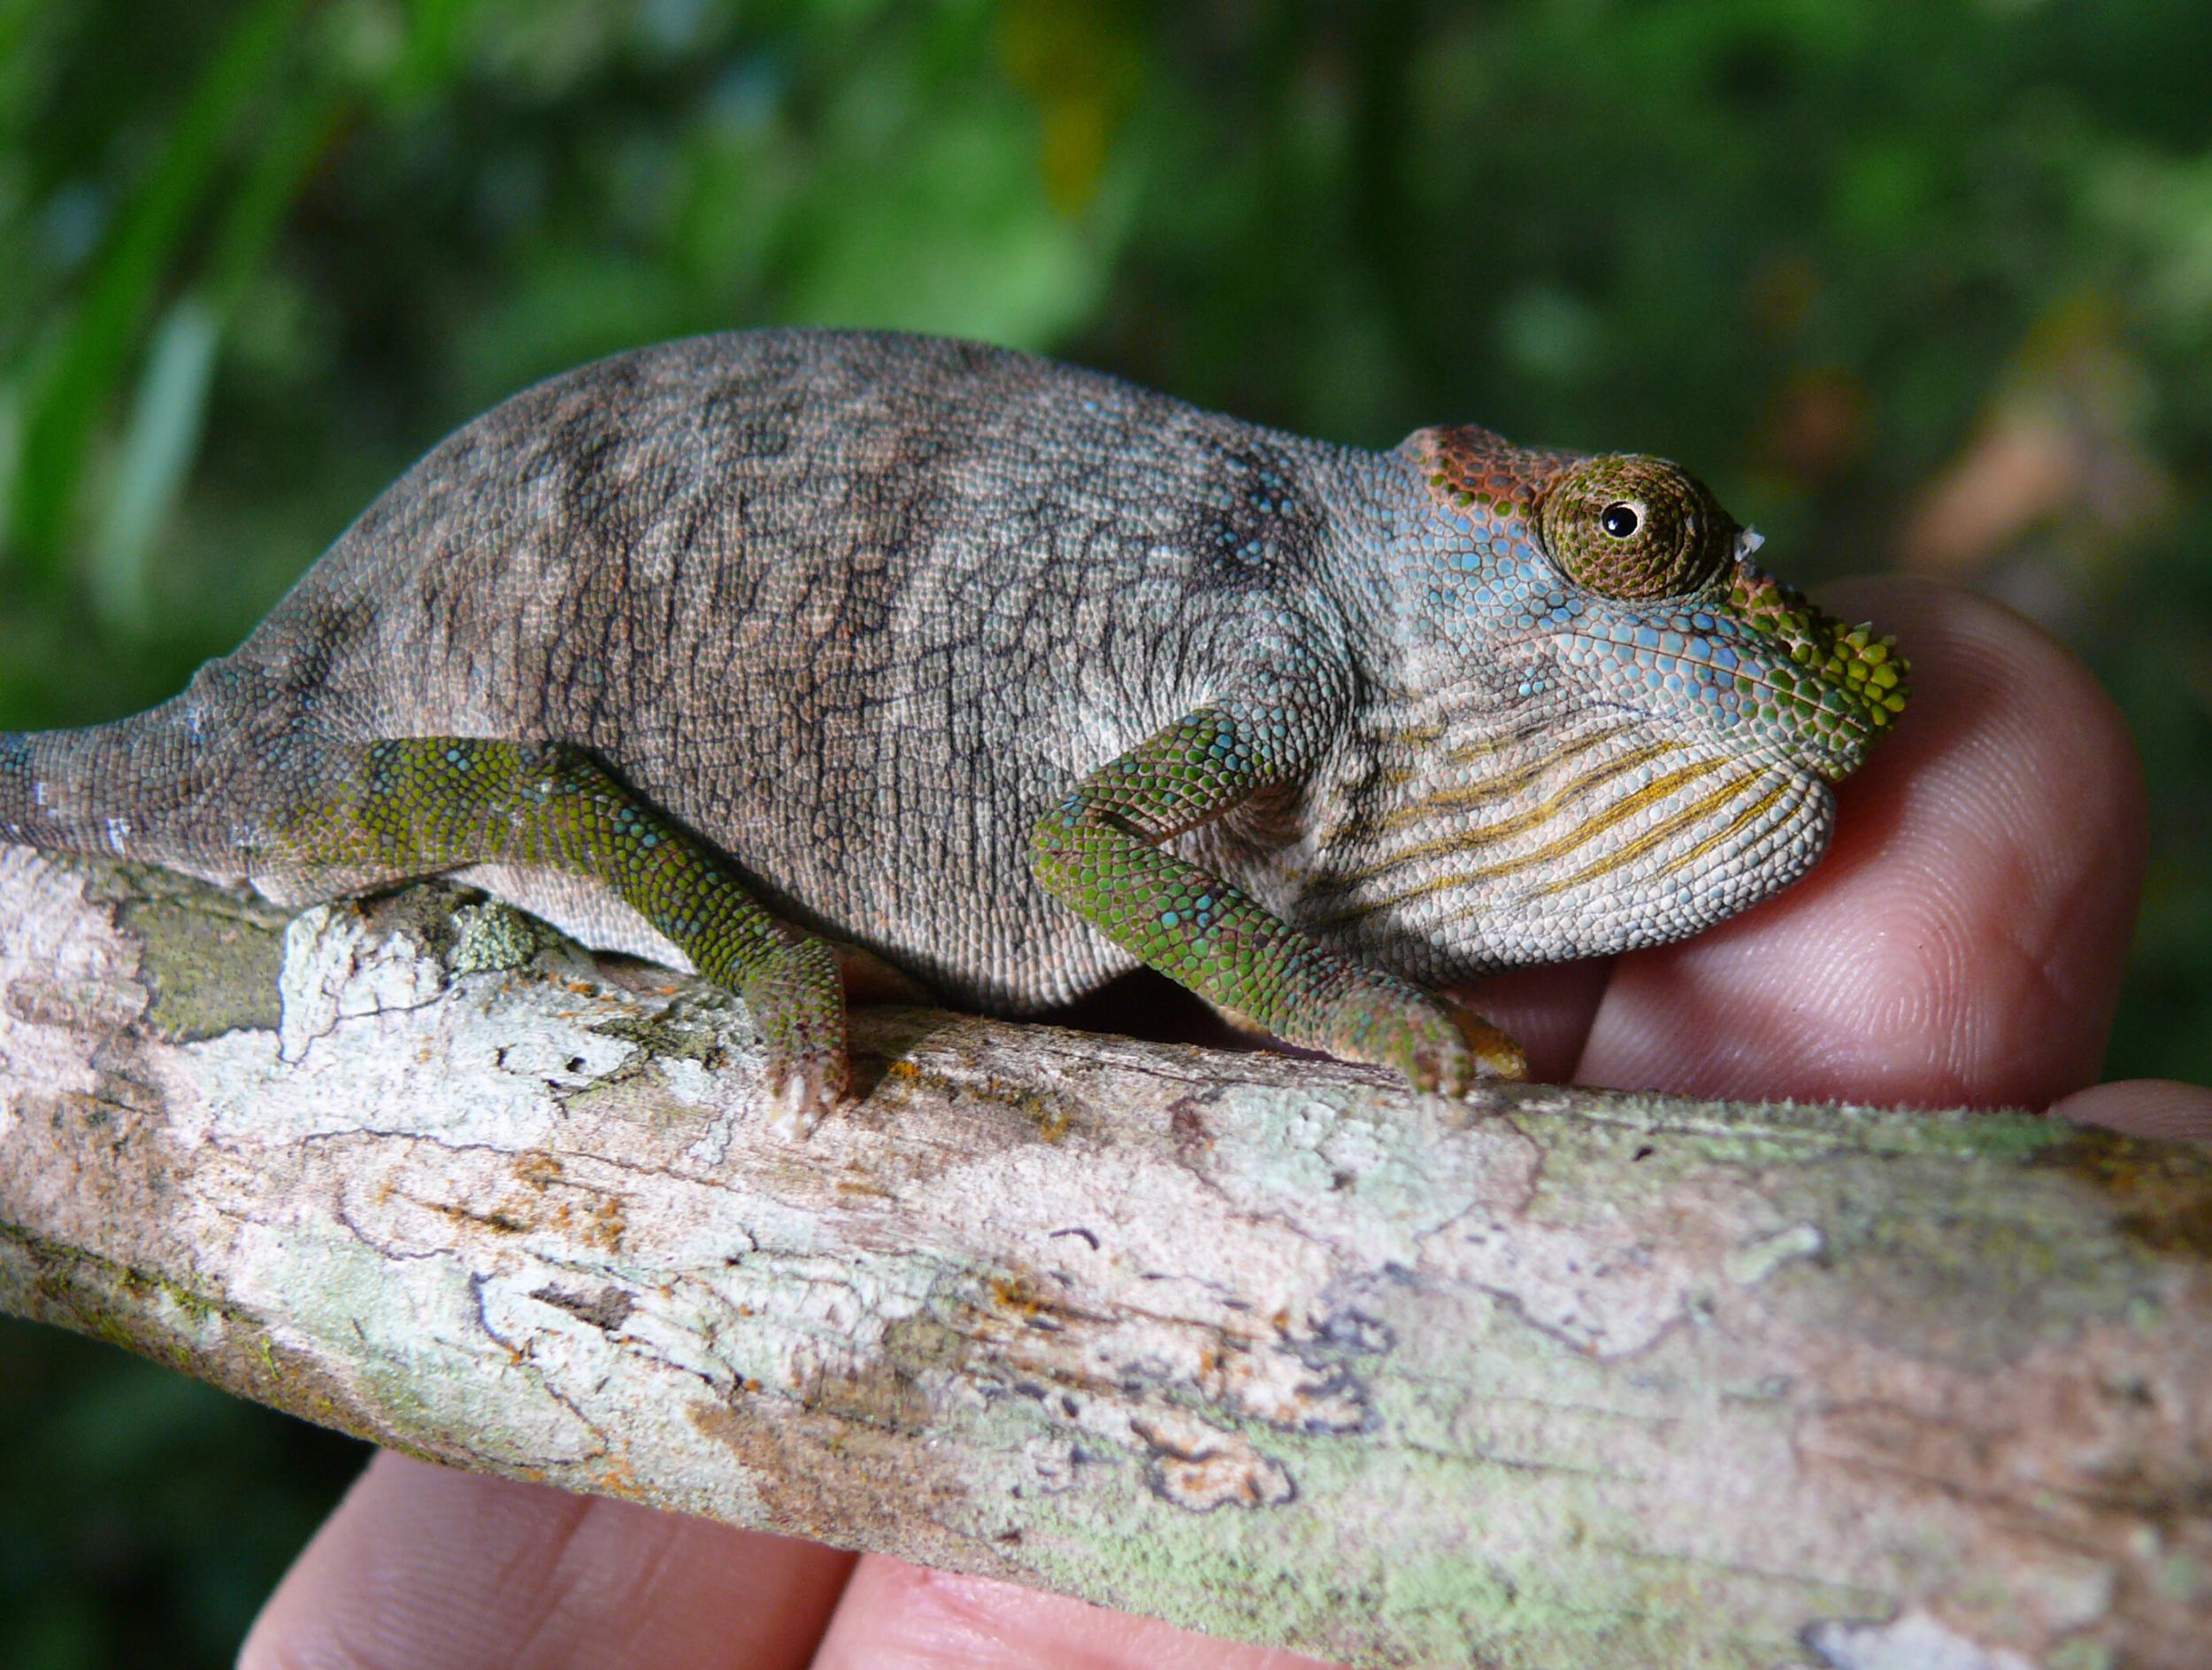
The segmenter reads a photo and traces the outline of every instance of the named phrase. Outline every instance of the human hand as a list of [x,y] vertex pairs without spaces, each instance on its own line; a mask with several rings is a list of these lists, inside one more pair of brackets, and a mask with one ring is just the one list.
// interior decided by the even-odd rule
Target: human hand
[[[1527,972],[1490,983],[1481,1006],[1529,1047],[1534,1077],[1732,1097],[1793,1097],[1899,1104],[2054,1106],[2062,1116],[2148,1135],[2212,1137],[2212,1091],[2151,1082],[2092,1087],[2116,1000],[2143,860],[2145,814],[2139,773],[2118,715],[2076,661],[2024,622],[1987,603],[1922,584],[1885,581],[1855,587],[1834,606],[1898,630],[1914,663],[1915,701],[1898,733],[1848,784],[1836,848],[1811,878],[1777,901],[1684,944],[1605,963]],[[1288,1670],[1313,1660],[1223,1643],[995,1581],[942,1574],[625,1505],[427,1466],[380,1454],[280,1585],[245,1646],[244,1670],[334,1666],[415,1670],[572,1665],[895,1670],[1080,1666],[1097,1670]]]

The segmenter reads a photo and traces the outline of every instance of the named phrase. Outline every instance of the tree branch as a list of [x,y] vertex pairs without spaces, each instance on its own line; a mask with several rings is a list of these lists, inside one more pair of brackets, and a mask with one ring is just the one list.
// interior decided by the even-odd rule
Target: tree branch
[[1356,1663],[1605,1666],[2196,1666],[2212,1613],[2212,1160],[2026,1117],[1721,1104],[1537,1088],[1488,1092],[1464,1107],[1401,1092],[1375,1072],[1266,1054],[1231,1055],[898,1008],[856,1012],[858,1103],[802,1141],[775,1136],[757,1099],[757,1042],[741,1004],[658,970],[591,959],[504,909],[435,888],[298,917],[156,873],[0,850],[0,1306],[111,1339],[237,1392],[421,1456],[1002,1577]]

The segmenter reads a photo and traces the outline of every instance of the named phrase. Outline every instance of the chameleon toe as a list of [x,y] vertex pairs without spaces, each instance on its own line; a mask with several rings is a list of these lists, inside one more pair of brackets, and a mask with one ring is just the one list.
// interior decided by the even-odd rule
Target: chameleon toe
[[772,1133],[786,1139],[804,1139],[844,1097],[849,1084],[845,1061],[842,1057],[812,1053],[796,1058],[772,1058],[765,1076],[764,1104]]
[[1525,1050],[1514,1038],[1471,1011],[1452,1004],[1452,1015],[1471,1052],[1475,1081],[1525,1081],[1530,1074]]

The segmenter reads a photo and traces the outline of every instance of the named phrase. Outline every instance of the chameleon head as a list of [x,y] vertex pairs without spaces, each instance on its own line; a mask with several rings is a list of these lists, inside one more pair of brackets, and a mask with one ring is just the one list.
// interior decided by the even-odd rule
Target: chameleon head
[[1905,705],[1904,663],[1891,641],[1832,619],[1752,561],[1757,543],[1690,473],[1655,458],[1520,450],[1480,429],[1422,430],[1399,454],[1418,470],[1414,516],[1396,525],[1394,611],[1389,675],[1369,803],[1317,845],[1325,915],[1370,942],[1381,958],[1429,975],[1613,950],[1681,937],[1766,897],[1805,872],[1824,846],[1833,813],[1832,784],[1851,771]]
[[1588,704],[1650,715],[1678,733],[1702,733],[1741,757],[1764,758],[1835,782],[1851,772],[1906,705],[1905,664],[1892,639],[1835,620],[1752,561],[1759,536],[1739,525],[1697,478],[1665,459],[1624,454],[1582,456],[1517,449],[1479,429],[1422,432],[1435,512],[1461,539],[1446,542],[1468,584],[1448,612],[1479,610],[1516,675],[1516,695],[1574,695]]

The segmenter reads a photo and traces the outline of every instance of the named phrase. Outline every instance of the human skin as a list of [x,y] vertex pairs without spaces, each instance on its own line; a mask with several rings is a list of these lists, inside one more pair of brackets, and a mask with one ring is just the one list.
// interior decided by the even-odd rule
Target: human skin
[[[1914,667],[1915,701],[1894,736],[1845,785],[1836,846],[1806,882],[1690,942],[1601,963],[1527,971],[1485,983],[1483,1008],[1528,1046],[1533,1077],[1719,1097],[1785,1097],[1923,1105],[2027,1105],[2142,1135],[2212,1140],[2212,1090],[2153,1081],[2095,1085],[2138,898],[2147,835],[2141,773],[2118,712],[2077,660],[2031,625],[1986,600],[1916,582],[1888,579],[1837,589],[1828,607],[1896,626]],[[933,1572],[613,1502],[441,1469],[380,1454],[279,1586],[242,1651],[242,1670],[474,1670],[474,1666],[812,1670],[1291,1670],[1316,1660],[1224,1643],[995,1581]]]

